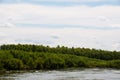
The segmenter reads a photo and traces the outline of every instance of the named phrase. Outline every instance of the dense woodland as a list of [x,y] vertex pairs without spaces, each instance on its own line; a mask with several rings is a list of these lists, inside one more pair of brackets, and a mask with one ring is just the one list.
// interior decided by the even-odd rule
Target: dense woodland
[[10,44],[11,45],[4,45],[0,46],[0,70],[33,70],[50,69],[56,69],[73,68],[97,68],[95,67],[102,68],[111,68],[120,69],[120,52],[114,51],[110,51],[100,50],[85,48],[73,48],[75,47],[70,48],[62,46],[52,47],[40,45],[21,44],[16,44],[18,45],[12,44],[14,45]]

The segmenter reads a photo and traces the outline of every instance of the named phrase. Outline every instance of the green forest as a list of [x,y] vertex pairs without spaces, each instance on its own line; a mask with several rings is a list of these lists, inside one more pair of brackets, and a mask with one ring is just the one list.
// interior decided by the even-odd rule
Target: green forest
[[120,69],[120,52],[114,51],[99,50],[95,49],[83,48],[77,48],[71,47],[71,48],[63,46],[52,47],[40,45],[21,44],[16,44],[18,45],[12,44],[9,44],[5,45],[1,45],[0,48],[0,70],[48,70],[57,69],[74,68],[109,68]]

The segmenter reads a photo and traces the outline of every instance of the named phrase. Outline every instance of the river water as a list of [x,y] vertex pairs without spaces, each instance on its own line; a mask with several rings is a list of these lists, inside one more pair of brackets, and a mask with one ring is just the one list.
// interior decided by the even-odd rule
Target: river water
[[0,75],[0,80],[120,80],[120,70],[106,69],[78,69],[76,70],[59,70],[43,71],[21,71],[9,72],[3,75]]

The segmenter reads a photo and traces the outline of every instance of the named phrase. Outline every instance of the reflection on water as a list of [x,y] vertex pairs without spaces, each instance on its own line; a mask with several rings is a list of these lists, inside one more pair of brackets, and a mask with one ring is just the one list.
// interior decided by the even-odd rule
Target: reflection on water
[[0,80],[16,80],[13,78],[0,78]]
[[3,75],[0,76],[0,80],[120,80],[120,70],[104,69],[85,69],[83,70],[67,70],[55,71],[57,70],[49,71],[37,71],[23,72],[18,72],[10,74],[12,73],[10,73]]

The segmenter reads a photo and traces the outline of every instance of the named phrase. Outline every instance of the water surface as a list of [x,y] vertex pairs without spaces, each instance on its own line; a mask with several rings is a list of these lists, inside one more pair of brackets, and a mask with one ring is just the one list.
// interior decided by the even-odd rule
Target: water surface
[[13,73],[8,72],[8,73],[5,74],[0,76],[0,80],[120,80],[120,70],[106,69],[78,69],[80,70],[76,69],[78,70],[59,70],[43,71],[22,71],[18,72],[20,71],[17,72],[17,71]]

